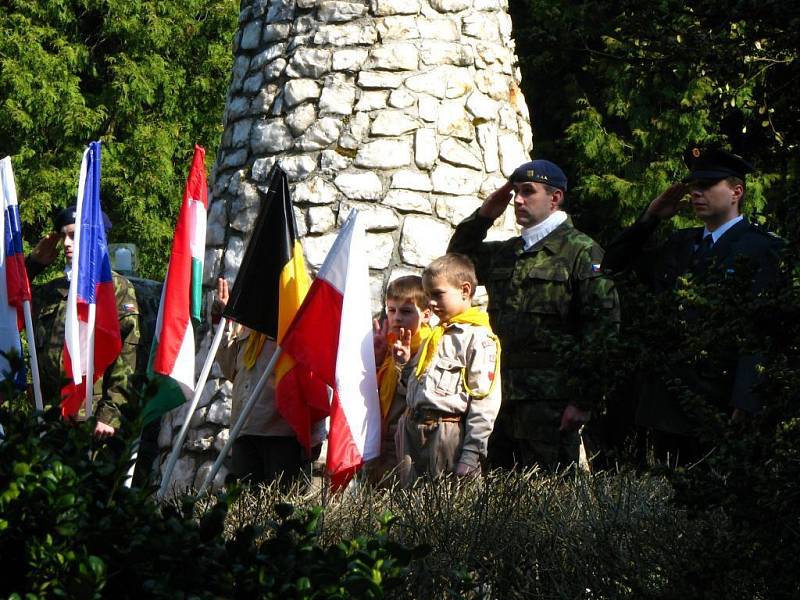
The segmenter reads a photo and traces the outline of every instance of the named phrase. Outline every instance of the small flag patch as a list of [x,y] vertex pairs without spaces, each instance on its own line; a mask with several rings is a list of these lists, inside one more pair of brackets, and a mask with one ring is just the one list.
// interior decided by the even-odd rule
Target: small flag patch
[[592,272],[595,273],[600,273],[601,271],[601,264],[599,263],[592,263]]

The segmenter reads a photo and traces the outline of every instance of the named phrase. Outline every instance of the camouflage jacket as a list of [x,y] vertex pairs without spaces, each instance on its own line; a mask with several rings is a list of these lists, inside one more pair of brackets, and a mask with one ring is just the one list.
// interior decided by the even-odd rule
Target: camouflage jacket
[[584,408],[591,408],[598,399],[565,388],[565,375],[557,360],[560,352],[588,339],[593,334],[605,334],[619,322],[619,303],[614,283],[599,270],[604,252],[598,244],[574,227],[569,219],[525,252],[521,236],[498,242],[483,242],[493,220],[480,216],[477,211],[457,226],[447,251],[467,254],[475,264],[479,283],[486,287],[489,297],[488,311],[493,329],[500,339],[503,349],[503,402],[534,401],[568,402]]
[[[135,292],[131,283],[123,276],[113,272],[113,276],[122,341],[122,351],[116,361],[108,367],[104,375],[94,386],[95,413],[98,420],[116,428],[120,423],[120,407],[125,403],[128,381],[136,369],[138,349],[140,338],[139,309]],[[33,316],[43,398],[55,403],[61,396],[61,389],[67,382],[63,369],[63,352],[66,309],[69,282],[63,277],[33,288]]]

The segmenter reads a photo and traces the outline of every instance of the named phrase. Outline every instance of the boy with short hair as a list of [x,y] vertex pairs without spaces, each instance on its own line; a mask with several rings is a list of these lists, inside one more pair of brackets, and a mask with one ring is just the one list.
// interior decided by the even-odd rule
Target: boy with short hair
[[423,285],[430,298],[430,305],[439,322],[411,362],[410,335],[405,330],[391,349],[398,364],[409,363],[402,373],[407,380],[407,410],[398,429],[398,443],[404,471],[401,475],[406,486],[423,475],[432,476],[453,473],[459,476],[479,475],[481,471],[480,460],[486,457],[488,440],[501,404],[499,375],[500,345],[490,326],[487,314],[471,304],[477,282],[473,262],[462,254],[448,254],[433,261],[423,272]]
[[428,324],[430,317],[429,299],[423,287],[422,278],[413,274],[397,278],[388,285],[385,298],[386,318],[382,325],[374,320],[374,333],[376,352],[377,376],[382,419],[381,438],[381,451],[378,457],[366,465],[366,473],[373,483],[379,484],[388,482],[387,476],[396,468],[398,463],[395,439],[399,419],[406,410],[406,386],[399,380],[400,370],[388,348],[394,345],[403,330],[411,333],[411,354],[416,353],[420,345],[429,335],[431,330]]

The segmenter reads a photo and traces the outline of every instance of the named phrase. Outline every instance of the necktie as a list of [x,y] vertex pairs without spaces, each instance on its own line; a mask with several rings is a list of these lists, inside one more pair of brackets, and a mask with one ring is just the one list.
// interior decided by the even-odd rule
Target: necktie
[[693,261],[695,265],[701,265],[708,261],[711,255],[714,242],[711,234],[707,234],[698,244],[693,255]]

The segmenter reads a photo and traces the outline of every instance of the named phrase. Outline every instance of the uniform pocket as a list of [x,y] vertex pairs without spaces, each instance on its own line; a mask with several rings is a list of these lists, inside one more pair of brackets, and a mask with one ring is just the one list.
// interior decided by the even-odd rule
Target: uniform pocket
[[446,396],[455,394],[460,384],[462,365],[456,361],[450,360],[440,360],[436,366],[433,373],[434,389],[436,394]]
[[525,284],[528,289],[526,296],[524,308],[526,312],[542,314],[565,316],[568,312],[571,299],[569,270],[562,266],[543,266],[531,269],[526,276]]

